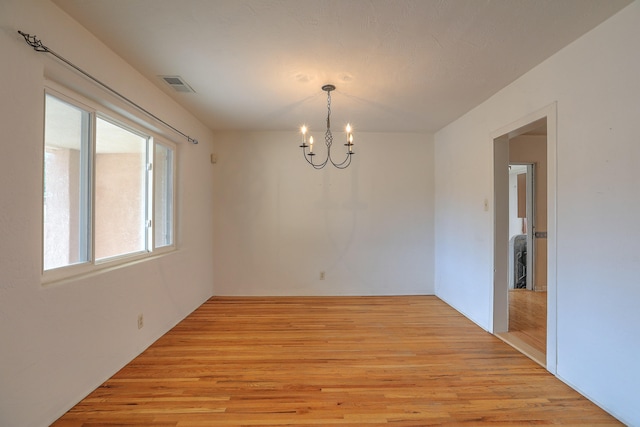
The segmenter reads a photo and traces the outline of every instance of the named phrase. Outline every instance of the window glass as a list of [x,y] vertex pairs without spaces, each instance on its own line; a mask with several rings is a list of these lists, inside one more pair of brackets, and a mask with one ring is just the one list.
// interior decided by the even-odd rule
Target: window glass
[[43,206],[43,265],[45,270],[81,263],[89,260],[89,227],[90,203],[88,179],[89,173],[89,151],[90,113],[76,106],[49,95],[45,99],[44,183]]
[[173,245],[173,178],[174,158],[172,149],[162,144],[156,144],[155,148],[154,171],[154,201],[155,205],[154,220],[154,229],[155,247],[161,247]]
[[99,260],[147,250],[147,216],[146,212],[147,194],[146,189],[147,161],[146,157],[148,138],[98,117],[96,121],[95,188],[95,259]]
[[76,101],[69,96],[53,94],[52,88],[45,96],[45,123],[43,179],[43,268],[47,282],[60,279],[149,255],[156,249],[169,250],[175,245],[174,211],[175,205],[175,147],[170,143],[158,143],[150,134],[123,118],[110,117],[99,110],[88,100]]

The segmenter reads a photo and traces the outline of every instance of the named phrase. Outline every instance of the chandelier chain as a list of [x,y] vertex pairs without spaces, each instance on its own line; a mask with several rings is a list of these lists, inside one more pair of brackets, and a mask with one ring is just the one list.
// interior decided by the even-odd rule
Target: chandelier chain
[[330,124],[331,106],[331,93],[329,90],[327,93],[327,111],[328,109],[327,118],[327,128],[330,128]]

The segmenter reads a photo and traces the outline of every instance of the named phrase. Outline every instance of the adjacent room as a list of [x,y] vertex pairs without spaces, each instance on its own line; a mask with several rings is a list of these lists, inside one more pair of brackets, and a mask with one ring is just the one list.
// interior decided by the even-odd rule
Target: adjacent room
[[639,178],[635,170],[640,159],[640,3],[636,0],[210,0],[0,0],[0,139],[0,426],[179,425],[509,425],[540,424],[640,426],[640,335]]

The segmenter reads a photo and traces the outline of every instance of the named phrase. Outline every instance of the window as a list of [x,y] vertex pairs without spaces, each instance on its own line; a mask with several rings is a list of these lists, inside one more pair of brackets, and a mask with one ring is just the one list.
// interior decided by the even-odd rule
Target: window
[[45,270],[89,261],[89,238],[90,232],[87,221],[90,215],[89,165],[90,113],[80,108],[47,94],[46,102],[44,172],[44,266]]
[[95,259],[102,260],[118,256],[142,252],[147,249],[147,200],[147,147],[150,139],[98,117],[96,121],[95,144],[96,149],[95,162]]
[[159,141],[147,132],[116,119],[107,112],[94,109],[62,95],[47,93],[45,99],[44,184],[43,211],[43,267],[46,272],[53,270],[91,271],[99,265],[147,256],[161,248],[174,247],[174,149],[171,144]]

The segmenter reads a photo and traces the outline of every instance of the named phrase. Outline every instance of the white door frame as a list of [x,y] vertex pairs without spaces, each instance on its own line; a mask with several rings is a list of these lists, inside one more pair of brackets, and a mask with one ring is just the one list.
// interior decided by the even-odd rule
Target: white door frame
[[555,375],[557,366],[557,283],[556,279],[557,265],[557,220],[556,216],[557,196],[556,186],[557,172],[557,104],[553,103],[510,124],[492,133],[494,152],[494,288],[491,318],[492,322],[492,334],[508,331],[508,213],[509,188],[508,184],[509,140],[538,127],[546,120],[547,130],[547,216],[548,220],[547,235],[547,326],[546,369]]
[[[535,212],[536,206],[535,189],[535,176],[536,172],[534,163],[518,162],[509,162],[510,166],[517,165],[526,167],[526,218],[527,222],[526,259],[526,290],[534,290],[535,278],[535,253],[536,249],[535,244],[535,233],[536,221]],[[511,265],[512,261],[510,259],[509,268],[509,275],[513,277],[512,270],[513,266]],[[509,258],[512,258],[512,254],[508,253]],[[511,288],[511,282],[512,278],[510,277],[510,284],[509,288]]]

